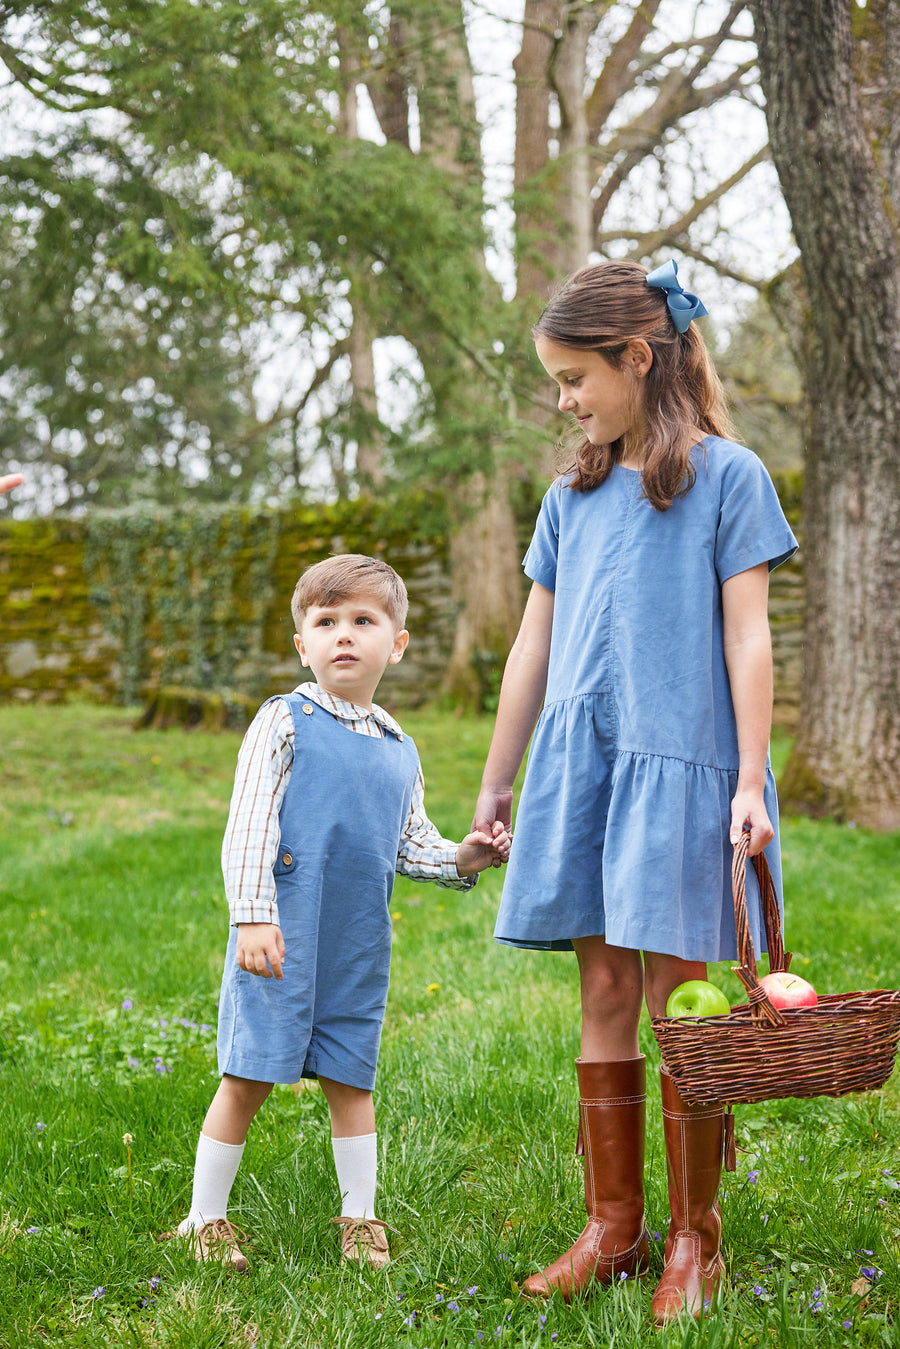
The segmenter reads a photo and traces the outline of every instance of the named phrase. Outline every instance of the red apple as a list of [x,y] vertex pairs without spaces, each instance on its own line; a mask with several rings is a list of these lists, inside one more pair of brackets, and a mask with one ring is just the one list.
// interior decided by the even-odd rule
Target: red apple
[[818,996],[812,985],[797,975],[786,971],[769,973],[758,981],[774,1007],[781,1010],[794,1008],[814,1006],[818,1004]]

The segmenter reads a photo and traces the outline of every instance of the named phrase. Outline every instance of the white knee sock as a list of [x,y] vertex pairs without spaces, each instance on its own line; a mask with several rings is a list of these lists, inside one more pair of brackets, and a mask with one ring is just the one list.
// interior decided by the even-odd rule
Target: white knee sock
[[341,1195],[341,1216],[359,1218],[375,1218],[375,1196],[377,1177],[377,1132],[356,1137],[332,1138],[332,1146],[339,1190]]
[[183,1233],[226,1216],[229,1196],[244,1150],[244,1144],[234,1145],[221,1142],[201,1133],[198,1140],[193,1181],[191,1208],[188,1216],[179,1226],[179,1232]]

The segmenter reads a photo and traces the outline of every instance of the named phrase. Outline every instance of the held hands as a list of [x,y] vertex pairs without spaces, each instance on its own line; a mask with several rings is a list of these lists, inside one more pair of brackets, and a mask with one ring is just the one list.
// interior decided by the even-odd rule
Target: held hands
[[774,830],[767,813],[761,790],[742,789],[739,787],[732,802],[731,824],[729,838],[732,845],[737,844],[745,825],[749,827],[750,839],[748,851],[749,857],[761,853],[774,836]]
[[280,926],[272,923],[240,923],[238,927],[236,958],[238,966],[247,972],[267,978],[283,979],[282,968],[285,957],[285,946]]
[[500,820],[496,820],[486,829],[477,829],[465,837],[459,845],[456,852],[456,865],[460,877],[471,875],[491,867],[497,867],[508,861],[511,839],[508,830]]

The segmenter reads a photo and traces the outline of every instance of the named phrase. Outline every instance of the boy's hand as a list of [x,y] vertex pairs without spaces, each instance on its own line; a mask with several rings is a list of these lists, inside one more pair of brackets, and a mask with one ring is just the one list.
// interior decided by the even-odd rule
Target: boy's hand
[[283,979],[282,968],[285,956],[285,946],[280,926],[272,923],[240,923],[238,927],[236,958],[238,966],[245,971],[267,978]]
[[466,836],[458,846],[456,854],[456,864],[458,873],[462,877],[480,872],[489,867],[496,867],[508,861],[511,840],[511,836],[503,823],[496,819],[489,830],[477,830]]

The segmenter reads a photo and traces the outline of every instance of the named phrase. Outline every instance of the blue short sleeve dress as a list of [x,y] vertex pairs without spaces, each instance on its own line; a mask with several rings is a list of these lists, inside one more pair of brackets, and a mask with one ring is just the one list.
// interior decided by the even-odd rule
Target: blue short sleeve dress
[[[527,576],[555,593],[546,701],[533,737],[495,932],[501,942],[540,949],[570,949],[572,939],[602,933],[610,944],[707,962],[736,957],[728,834],[739,761],[735,718],[724,655],[721,586],[728,578],[764,562],[772,569],[791,556],[797,545],[764,465],[750,449],[710,436],[691,453],[696,482],[663,513],[642,496],[641,473],[616,465],[601,486],[587,493],[570,490],[564,477],[552,485],[545,497],[524,565]],[[779,894],[781,877],[775,785],[769,768],[765,800],[776,834],[765,853]],[[764,950],[755,907],[750,904],[755,950]]]

